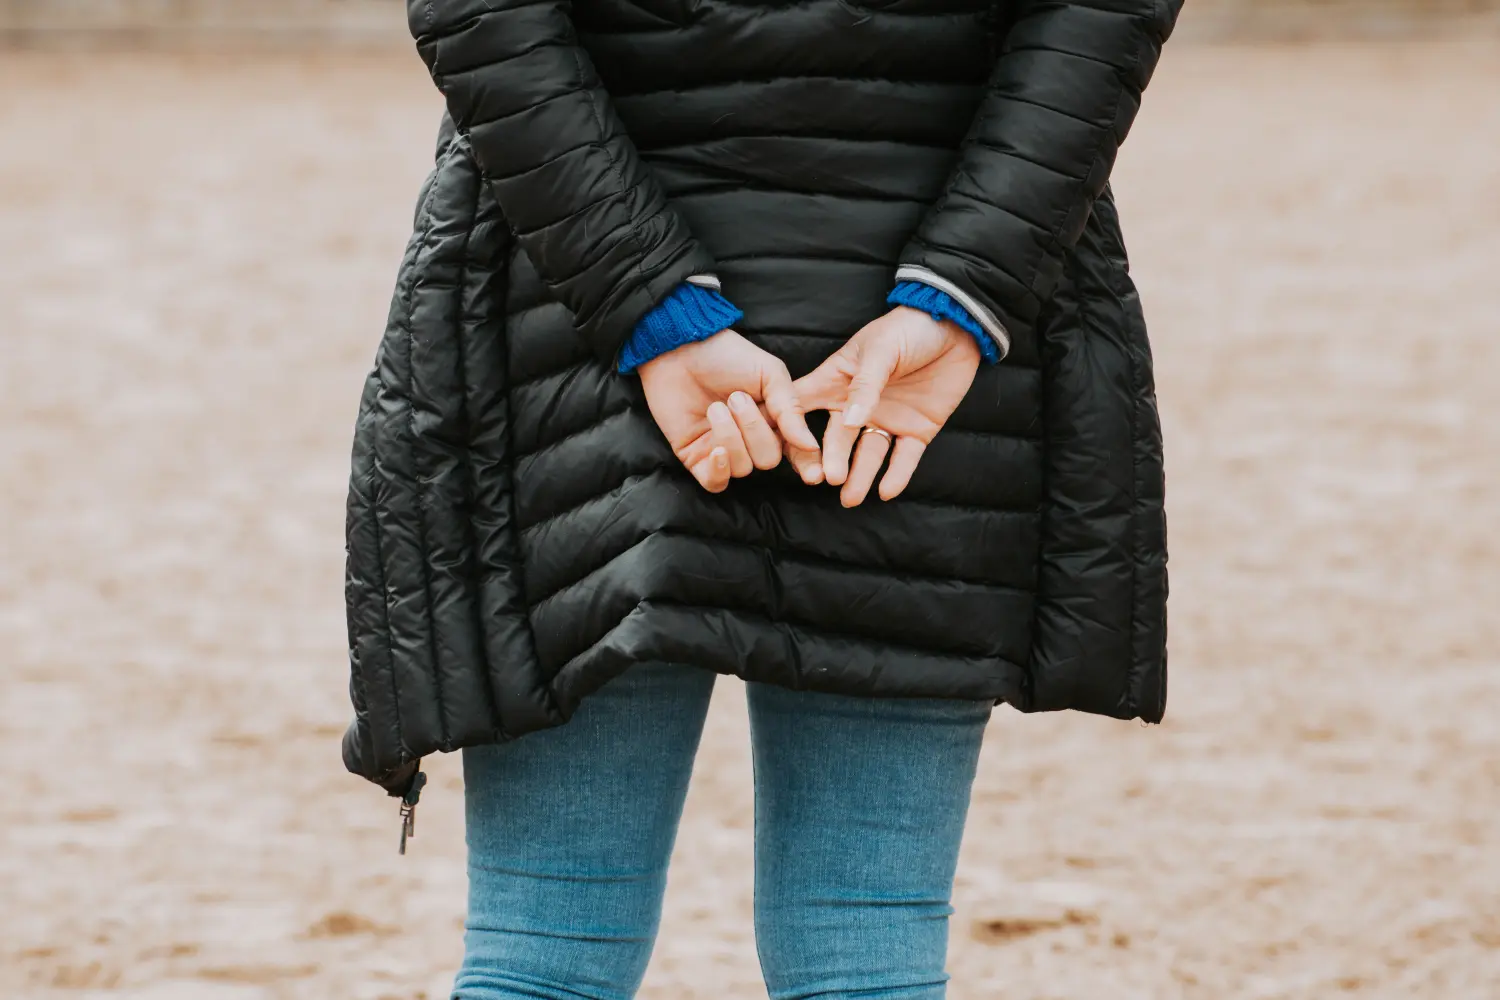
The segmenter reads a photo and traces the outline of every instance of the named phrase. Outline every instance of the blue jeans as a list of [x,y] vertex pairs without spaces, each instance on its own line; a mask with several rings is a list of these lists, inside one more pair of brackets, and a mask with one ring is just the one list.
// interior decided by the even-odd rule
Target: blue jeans
[[[748,691],[755,778],[755,929],[760,962],[771,999],[933,1000],[945,996],[945,958],[951,890],[982,734],[992,706],[974,701],[863,699],[749,684]],[[503,745],[469,749],[464,754],[470,890],[465,956],[453,1000],[627,1000],[643,980],[657,930],[669,859],[716,675],[697,667],[639,665],[584,701],[569,724]]]

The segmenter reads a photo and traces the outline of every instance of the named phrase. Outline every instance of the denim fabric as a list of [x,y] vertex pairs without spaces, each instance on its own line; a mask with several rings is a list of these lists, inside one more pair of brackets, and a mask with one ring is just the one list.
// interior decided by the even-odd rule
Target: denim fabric
[[[989,702],[867,699],[749,684],[748,693],[755,771],[755,930],[760,961],[771,1000],[817,997],[823,1000],[935,1000],[944,996],[949,898]],[[633,996],[645,973],[658,925],[668,863],[716,675],[698,667],[639,665],[583,702],[570,724],[507,744],[464,751],[470,887],[465,959],[455,985],[454,1000],[623,1000]]]

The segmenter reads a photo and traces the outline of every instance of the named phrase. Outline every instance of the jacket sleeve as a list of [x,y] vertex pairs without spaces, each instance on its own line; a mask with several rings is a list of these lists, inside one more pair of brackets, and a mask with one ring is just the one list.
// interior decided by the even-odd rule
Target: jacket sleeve
[[577,329],[601,358],[611,364],[637,322],[692,275],[713,272],[713,263],[675,211],[629,139],[591,62],[578,43],[567,0],[407,0],[408,21],[418,49],[460,130],[465,132],[501,210],[521,246],[553,295],[572,311]]
[[993,333],[997,327],[1011,337],[1027,336],[1061,276],[1064,255],[1080,238],[1095,199],[1101,194],[1184,0],[1022,0],[1001,48],[985,94],[945,190],[903,252],[897,279],[920,281],[949,291]]

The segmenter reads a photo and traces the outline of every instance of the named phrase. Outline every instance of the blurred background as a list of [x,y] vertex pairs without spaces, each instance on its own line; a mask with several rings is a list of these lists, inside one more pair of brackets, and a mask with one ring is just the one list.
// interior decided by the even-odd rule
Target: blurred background
[[[988,737],[957,889],[951,959],[955,1000],[1497,999],[1500,989],[1500,5],[1493,0],[1191,0],[1116,170],[1116,192],[1153,332],[1168,449],[1173,679],[1168,722],[1155,730],[1092,718],[998,715]],[[410,45],[396,0],[0,0],[0,961],[0,997],[30,1000],[443,1000],[460,953],[464,881],[459,762],[435,759],[413,855],[397,857],[395,806],[341,768],[338,741],[348,714],[341,586],[343,497],[353,416],[435,136],[441,103]],[[749,759],[741,685],[722,680],[700,759],[645,997],[762,997],[751,935]]]

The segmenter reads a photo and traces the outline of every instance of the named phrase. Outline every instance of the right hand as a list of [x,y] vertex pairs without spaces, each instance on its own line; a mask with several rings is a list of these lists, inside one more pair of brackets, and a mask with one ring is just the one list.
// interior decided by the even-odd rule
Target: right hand
[[778,465],[785,451],[807,484],[822,482],[819,443],[807,425],[786,366],[780,359],[750,343],[731,329],[706,339],[676,348],[641,365],[638,372],[650,412],[678,458],[704,488],[715,494],[727,488],[730,479],[749,475],[754,469],[769,469]]
[[[864,502],[889,451],[889,462],[879,487],[880,499],[891,500],[905,490],[927,446],[949,419],[971,387],[981,358],[974,337],[951,322],[941,322],[921,311],[899,306],[859,330],[842,348],[795,385],[804,407],[831,411],[822,451],[824,473],[828,483],[842,486],[841,501],[848,508]],[[890,436],[862,434],[866,428],[877,428]]]

